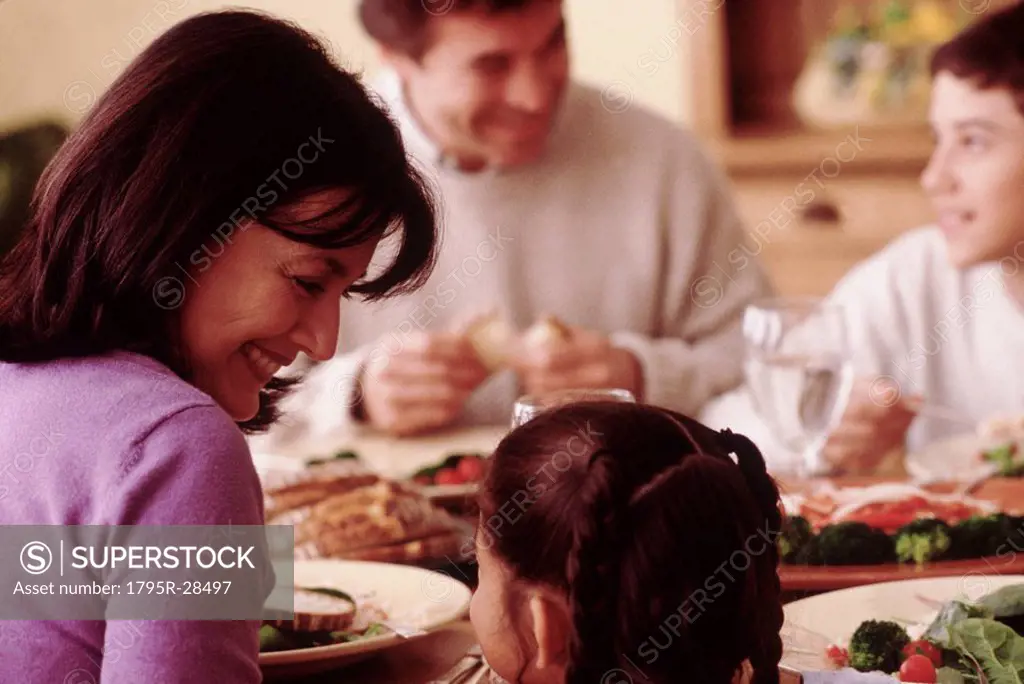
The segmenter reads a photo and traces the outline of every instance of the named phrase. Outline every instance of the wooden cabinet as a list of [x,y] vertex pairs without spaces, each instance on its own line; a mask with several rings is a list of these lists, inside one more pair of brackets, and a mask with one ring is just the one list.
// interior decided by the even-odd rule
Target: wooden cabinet
[[775,175],[753,175],[733,182],[739,210],[750,232],[750,242],[759,253],[781,294],[824,296],[852,266],[870,256],[904,231],[931,222],[931,208],[912,174],[878,172],[863,174],[841,174],[831,180],[819,174],[810,176],[783,172]]
[[[691,125],[730,176],[740,211],[779,292],[788,295],[825,295],[851,267],[903,232],[932,222],[931,208],[917,181],[931,154],[931,136],[925,123],[882,128],[857,125],[826,130],[814,130],[802,124],[791,105],[793,88],[811,49],[807,30],[809,12],[819,25],[838,0],[680,0],[680,15],[692,24],[696,5],[701,5],[701,22],[690,38]],[[990,11],[1016,1],[990,0]]]

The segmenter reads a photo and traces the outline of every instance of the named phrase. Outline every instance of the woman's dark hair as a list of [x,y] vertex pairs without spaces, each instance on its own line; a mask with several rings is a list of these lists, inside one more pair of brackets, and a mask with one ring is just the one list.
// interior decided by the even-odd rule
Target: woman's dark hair
[[[391,262],[371,279],[354,284],[352,291],[373,300],[414,289],[424,282],[436,259],[438,235],[436,200],[419,171],[411,167],[397,128],[354,77],[335,64],[322,44],[312,35],[290,24],[256,12],[231,11],[199,15],[175,25],[140,54],[99,100],[54,157],[36,187],[32,216],[21,239],[0,264],[0,361],[31,362],[125,350],[152,356],[188,379],[189,370],[181,348],[176,310],[191,272],[211,259],[195,259],[203,244],[231,242],[231,233],[253,221],[297,241],[330,249],[355,246],[383,236],[395,241]],[[325,189],[346,189],[338,205],[302,224],[287,220],[287,208],[310,194]],[[277,379],[262,393],[260,414],[241,427],[250,432],[268,427],[278,415],[273,406],[292,382]]]
[[1024,2],[1018,2],[1010,6],[987,15],[938,48],[932,56],[931,71],[933,77],[944,70],[959,78],[972,81],[981,89],[1004,88],[1010,91],[1021,114],[1024,115]]
[[519,10],[538,0],[360,0],[359,17],[365,31],[376,41],[392,49],[419,60],[429,47],[429,21],[433,18],[455,11],[482,10],[490,14]]
[[541,583],[564,590],[573,614],[566,684],[592,684],[616,669],[630,672],[636,681],[728,684],[747,659],[753,667],[755,684],[778,684],[783,620],[776,544],[783,523],[779,492],[756,445],[742,435],[716,431],[678,413],[638,404],[598,402],[569,405],[540,415],[510,433],[496,448],[480,494],[481,520],[478,543],[495,554],[521,581]]

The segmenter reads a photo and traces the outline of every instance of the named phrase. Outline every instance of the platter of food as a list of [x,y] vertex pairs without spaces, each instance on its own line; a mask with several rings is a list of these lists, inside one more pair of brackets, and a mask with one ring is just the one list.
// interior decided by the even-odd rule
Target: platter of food
[[978,574],[959,577],[919,579],[883,583],[836,591],[789,603],[784,607],[785,623],[781,633],[784,646],[782,665],[798,671],[852,670],[885,674],[900,682],[963,684],[970,682],[1020,682],[1024,676],[1024,575],[999,576]]
[[[404,473],[397,481],[417,491],[435,504],[461,516],[474,514],[475,508],[475,497],[485,472],[487,453],[476,451],[457,451],[443,454],[435,461],[422,465],[416,470]],[[329,454],[299,459],[262,453],[253,454],[258,471],[265,474],[286,472],[297,473],[323,465],[381,476],[353,449],[341,449]]]
[[461,563],[472,553],[472,526],[437,506],[414,487],[382,478],[356,459],[340,458],[292,469],[264,469],[260,471],[264,494],[266,524],[292,525],[295,537],[295,557],[299,559],[339,559],[389,562],[435,567],[444,567]]
[[980,570],[990,574],[1024,573],[1024,536],[1024,490],[1017,481],[1013,487],[995,485],[980,489],[975,496],[964,496],[955,491],[934,491],[905,482],[864,482],[836,480],[807,485],[784,494],[785,522],[777,540],[781,559],[780,576],[784,590],[827,590],[902,579],[959,575]]
[[273,594],[260,633],[260,665],[266,677],[307,674],[354,663],[375,653],[427,635],[466,616],[471,596],[470,588],[448,576],[416,567],[371,562],[336,560],[298,560],[294,569],[294,614],[273,613]]

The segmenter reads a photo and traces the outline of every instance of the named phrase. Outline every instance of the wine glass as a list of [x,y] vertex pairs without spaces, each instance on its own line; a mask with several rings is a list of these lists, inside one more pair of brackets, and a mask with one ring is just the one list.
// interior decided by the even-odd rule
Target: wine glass
[[572,403],[591,401],[616,401],[628,403],[636,403],[636,399],[632,392],[624,389],[571,389],[540,394],[526,395],[517,399],[513,407],[512,428],[518,427],[544,411]]
[[744,370],[754,408],[777,438],[797,456],[795,476],[810,477],[828,474],[832,469],[822,456],[822,447],[844,411],[852,385],[854,374],[845,320],[840,309],[817,298],[770,298],[755,302],[746,309],[743,319],[745,346]]

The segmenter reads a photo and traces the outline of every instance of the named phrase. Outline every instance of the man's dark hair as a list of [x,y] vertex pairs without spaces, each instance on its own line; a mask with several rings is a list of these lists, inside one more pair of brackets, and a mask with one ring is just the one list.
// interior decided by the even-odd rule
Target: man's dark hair
[[537,0],[361,0],[359,8],[359,18],[366,32],[379,43],[391,49],[417,59],[421,58],[429,46],[429,20],[453,12],[472,10],[482,10],[489,14],[519,10]]
[[1010,91],[1015,100],[1018,109],[1024,116],[1024,2],[1018,2],[1013,5],[983,18],[937,49],[932,58],[931,71],[933,76],[941,72],[948,72],[959,78],[972,81],[979,89],[1004,88]]

